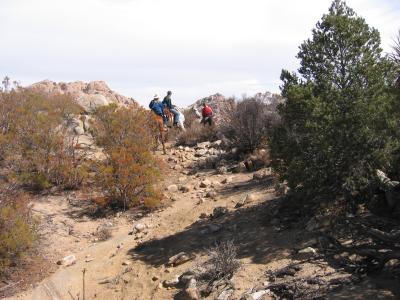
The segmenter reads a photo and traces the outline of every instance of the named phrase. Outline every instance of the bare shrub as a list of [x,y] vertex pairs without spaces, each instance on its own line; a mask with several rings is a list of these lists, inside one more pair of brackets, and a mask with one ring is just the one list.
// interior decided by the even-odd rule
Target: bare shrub
[[221,129],[222,134],[232,141],[232,146],[237,147],[242,152],[251,152],[259,148],[266,147],[270,128],[279,121],[276,111],[276,101],[270,103],[266,103],[260,99],[254,98],[244,98],[244,99],[231,106],[228,110],[224,112],[223,122],[221,122]]
[[205,126],[196,122],[193,122],[186,130],[186,131],[181,133],[177,138],[177,145],[193,146],[199,143],[207,141],[214,141],[218,139],[217,131],[216,127],[212,126]]
[[112,232],[110,228],[105,226],[101,226],[97,229],[96,234],[96,236],[99,241],[105,241],[111,238],[112,236]]
[[106,159],[97,163],[96,166],[97,171],[96,180],[97,185],[108,197],[110,206],[127,208],[132,206],[141,204],[150,207],[158,205],[161,198],[161,193],[153,187],[160,179],[162,163],[151,153],[156,141],[154,135],[157,129],[154,129],[154,124],[150,114],[143,109],[123,108],[119,108],[113,105],[98,108],[94,114],[95,119],[92,127],[92,131],[96,141],[105,151]]
[[33,246],[36,239],[36,225],[32,217],[31,211],[28,206],[28,198],[25,194],[5,188],[3,185],[0,188],[0,274],[3,274],[11,264],[17,263],[19,258],[23,255]]
[[209,260],[205,263],[203,267],[199,267],[200,273],[196,277],[199,279],[201,288],[200,288],[203,295],[208,295],[220,286],[223,285],[231,285],[230,280],[233,276],[236,271],[238,271],[241,266],[240,262],[237,258],[237,249],[233,242],[234,241],[224,241],[217,244],[212,248],[208,250]]

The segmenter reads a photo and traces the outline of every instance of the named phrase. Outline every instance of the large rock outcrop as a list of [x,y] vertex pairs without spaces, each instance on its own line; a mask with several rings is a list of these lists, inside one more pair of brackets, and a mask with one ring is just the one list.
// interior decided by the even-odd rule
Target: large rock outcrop
[[97,107],[114,103],[121,105],[128,106],[132,105],[137,106],[139,105],[134,99],[123,96],[110,89],[104,81],[94,81],[87,83],[81,81],[77,81],[68,83],[62,82],[57,83],[49,80],[43,80],[28,87],[28,88],[42,92],[49,93],[68,94],[72,96],[86,111],[90,111]]

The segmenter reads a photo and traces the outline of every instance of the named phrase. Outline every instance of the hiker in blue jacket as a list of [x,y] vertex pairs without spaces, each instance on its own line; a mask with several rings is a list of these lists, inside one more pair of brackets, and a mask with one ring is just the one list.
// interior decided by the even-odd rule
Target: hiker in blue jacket
[[149,104],[149,108],[156,114],[162,117],[165,125],[167,121],[165,114],[164,116],[163,108],[164,110],[164,105],[163,103],[159,101],[159,96],[156,94],[153,98]]

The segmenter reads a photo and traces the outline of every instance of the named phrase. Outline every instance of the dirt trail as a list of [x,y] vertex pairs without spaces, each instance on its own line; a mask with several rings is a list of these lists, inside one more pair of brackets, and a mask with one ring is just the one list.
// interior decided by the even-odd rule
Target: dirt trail
[[[173,274],[168,273],[164,265],[154,266],[144,261],[134,258],[131,251],[141,243],[155,239],[161,239],[178,233],[198,220],[201,213],[211,214],[214,207],[219,206],[232,206],[246,191],[241,192],[232,196],[221,196],[217,194],[216,199],[212,200],[205,198],[205,189],[198,188],[200,181],[205,178],[213,182],[217,193],[223,187],[220,183],[225,177],[233,177],[231,185],[251,179],[251,174],[244,174],[224,176],[214,174],[212,171],[200,173],[196,176],[183,175],[181,171],[171,170],[166,178],[165,186],[172,184],[183,184],[190,187],[190,192],[183,192],[166,193],[173,196],[173,200],[165,209],[151,214],[133,223],[123,222],[114,231],[113,237],[105,242],[93,243],[80,239],[68,240],[60,235],[50,241],[49,246],[55,248],[48,252],[54,254],[57,248],[61,252],[76,255],[76,263],[68,267],[61,267],[53,274],[42,282],[35,288],[6,299],[32,299],[36,300],[59,299],[78,299],[77,294],[82,300],[82,270],[86,269],[85,277],[86,287],[86,299],[163,299],[169,296],[173,297],[171,291],[165,290],[159,295],[159,283],[165,278],[169,279]],[[88,219],[78,220],[66,217],[70,209],[64,197],[50,197],[35,204],[35,210],[43,214],[51,212],[54,218],[66,224],[65,218],[74,228],[94,230],[99,223]],[[128,235],[135,223],[147,224],[147,228],[140,234]],[[112,283],[99,284],[102,280],[105,282],[120,276],[118,283]],[[189,266],[184,265],[174,269],[173,273],[181,272]],[[173,155],[166,155],[165,162]],[[177,164],[170,162],[171,168]],[[124,266],[123,262],[127,262],[129,266]],[[160,249],[160,254],[167,249]],[[123,245],[119,250],[118,245]],[[195,185],[198,189],[194,189]]]
[[[166,177],[165,187],[170,187],[170,191],[166,190],[166,207],[133,222],[121,217],[112,219],[114,229],[112,238],[104,242],[93,243],[88,232],[93,232],[98,225],[107,220],[93,220],[78,216],[80,211],[72,212],[64,197],[53,197],[40,201],[35,205],[35,209],[43,215],[51,213],[52,220],[49,224],[68,224],[75,230],[75,234],[53,235],[48,241],[48,253],[54,255],[54,260],[62,258],[61,254],[75,254],[77,263],[68,267],[62,267],[34,288],[6,299],[61,300],[82,299],[82,272],[85,268],[85,283],[86,299],[124,299],[128,300],[177,299],[179,289],[162,287],[162,281],[170,279],[197,265],[206,258],[206,249],[214,245],[216,241],[227,240],[234,240],[238,248],[238,256],[243,266],[232,279],[235,288],[231,299],[239,299],[244,292],[251,290],[256,291],[267,284],[266,270],[275,270],[302,259],[293,255],[293,248],[300,249],[309,246],[310,240],[302,228],[282,228],[279,224],[273,225],[270,218],[274,203],[277,199],[271,185],[272,181],[270,176],[260,180],[253,180],[253,173],[243,173],[218,175],[215,170],[200,170],[193,175],[188,175],[188,165],[198,159],[191,148],[189,158],[181,159],[183,150],[179,151],[175,150],[162,158],[168,163],[170,168]],[[340,277],[346,275],[338,272],[324,260],[314,264],[304,264],[298,275],[304,278],[311,277],[327,278],[333,273]],[[182,251],[195,256],[194,260],[175,267],[167,266],[168,259]],[[217,219],[209,218],[215,207],[227,207],[227,214]],[[129,235],[133,227],[140,223],[147,227]],[[248,201],[239,208],[235,207],[238,202],[248,196]],[[348,296],[340,295],[340,299],[354,299],[351,291]],[[379,292],[373,287],[371,297],[376,299]],[[200,183],[206,179],[210,182],[207,187],[201,187]],[[187,188],[176,192],[173,184]],[[391,295],[379,299],[394,299]],[[51,225],[47,230],[56,231]],[[214,299],[216,295],[210,295],[209,299]]]

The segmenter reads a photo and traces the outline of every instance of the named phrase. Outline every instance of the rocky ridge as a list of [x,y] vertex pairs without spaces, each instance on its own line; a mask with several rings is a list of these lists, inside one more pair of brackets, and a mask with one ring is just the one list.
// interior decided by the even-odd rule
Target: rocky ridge
[[107,105],[113,103],[126,106],[132,105],[136,106],[140,105],[133,99],[122,95],[110,89],[108,85],[103,81],[92,81],[88,83],[77,81],[68,83],[62,82],[57,83],[49,80],[45,80],[33,84],[27,88],[30,89],[51,94],[68,94],[72,96],[85,110],[89,112],[98,107],[103,105]]

